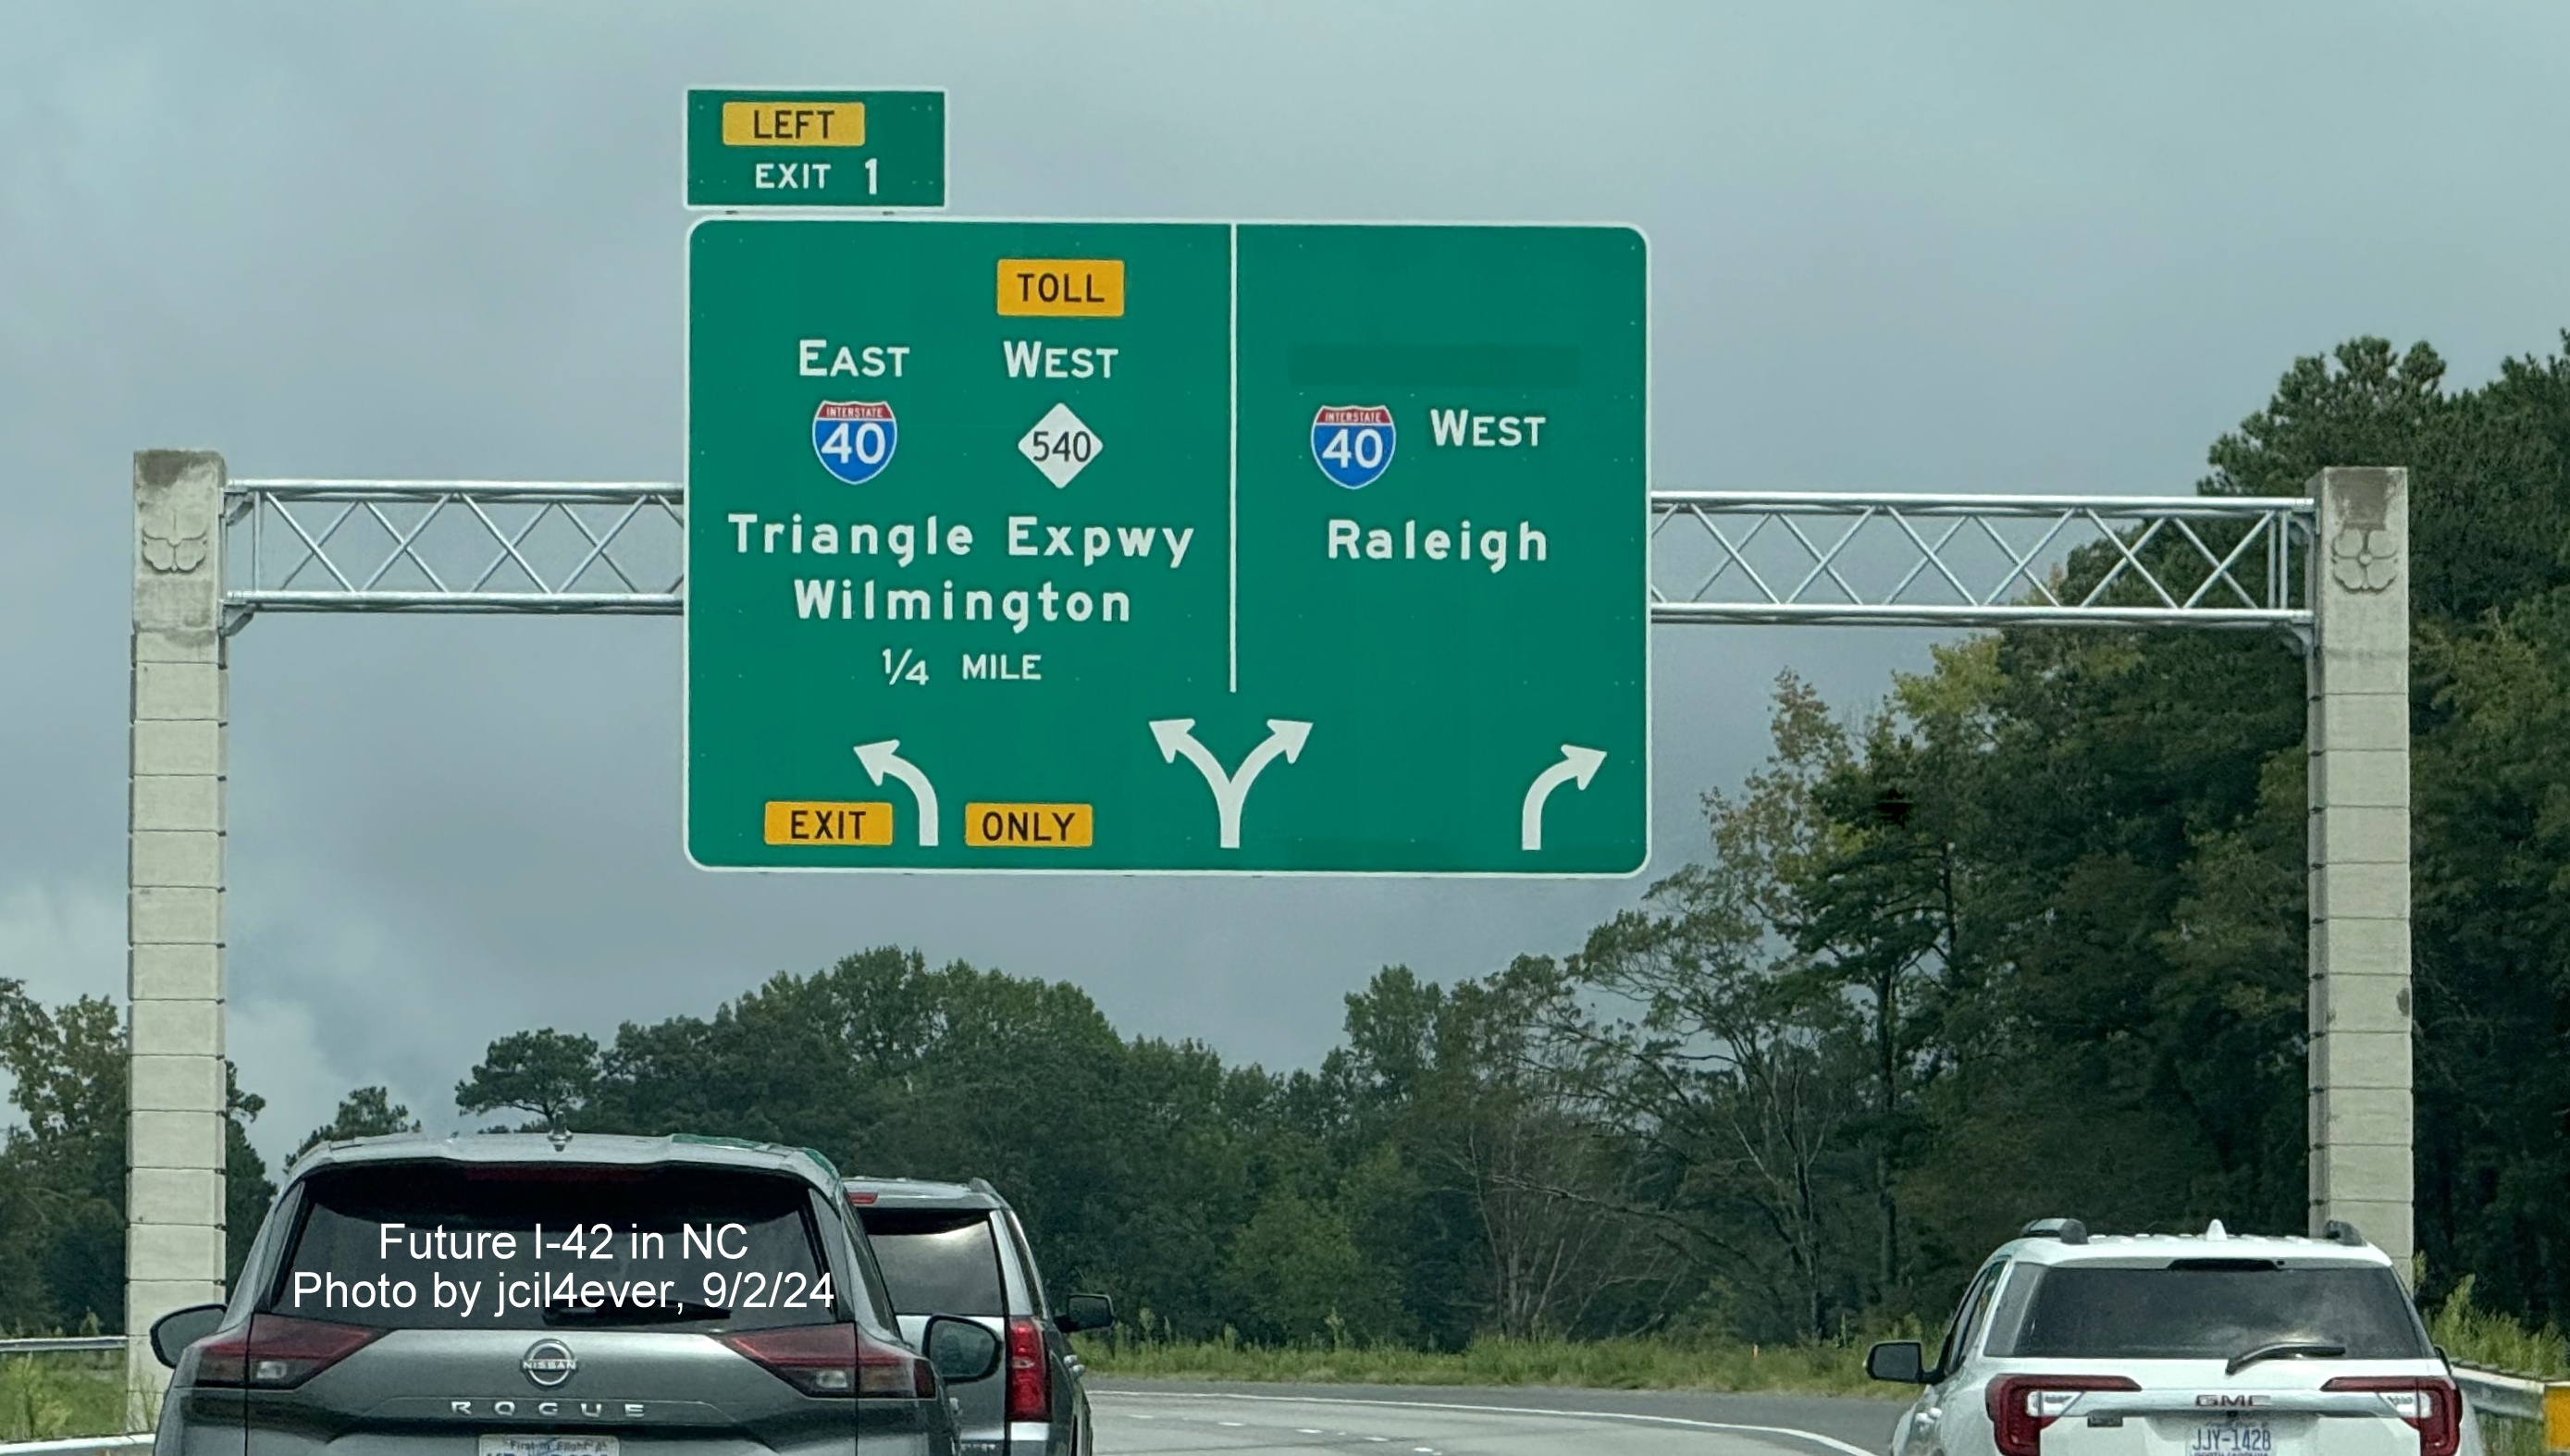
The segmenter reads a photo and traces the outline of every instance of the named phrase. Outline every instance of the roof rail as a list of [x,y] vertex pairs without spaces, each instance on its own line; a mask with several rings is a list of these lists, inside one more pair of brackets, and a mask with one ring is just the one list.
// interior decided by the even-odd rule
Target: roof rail
[[2351,1247],[2366,1247],[2366,1241],[2357,1229],[2350,1222],[2332,1219],[2323,1224],[2322,1237],[2327,1241]]
[[2066,1245],[2083,1245],[2088,1242],[2088,1231],[2081,1221],[2074,1218],[2048,1218],[2027,1223],[2020,1232],[2020,1236],[2028,1238],[2053,1238]]

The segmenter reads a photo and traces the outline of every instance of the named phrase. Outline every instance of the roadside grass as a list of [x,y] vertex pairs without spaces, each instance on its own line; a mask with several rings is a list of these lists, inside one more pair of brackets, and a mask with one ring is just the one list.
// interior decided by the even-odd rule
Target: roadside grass
[[2429,1319],[2430,1337],[2455,1361],[2532,1377],[2555,1379],[2570,1377],[2570,1343],[2556,1327],[2534,1327],[2505,1312],[2483,1309],[2474,1303],[2474,1279],[2466,1274]]
[[[2467,1274],[2427,1320],[2431,1337],[2451,1360],[2519,1375],[2547,1379],[2570,1378],[2570,1343],[2556,1327],[2531,1325],[2512,1315],[2482,1308],[2474,1302],[2474,1279]],[[2479,1422],[2489,1456],[2541,1456],[2545,1446],[2541,1422],[2513,1420],[2483,1415]]]
[[1354,1343],[1276,1347],[1249,1345],[1234,1339],[1187,1341],[1142,1337],[1120,1325],[1113,1337],[1078,1336],[1081,1358],[1099,1375],[1215,1381],[1478,1386],[1527,1386],[1736,1391],[1775,1391],[1880,1397],[1906,1396],[1909,1391],[1867,1379],[1862,1343],[1823,1343],[1785,1346],[1643,1337],[1588,1340],[1480,1338],[1463,1350],[1450,1352]]
[[121,1353],[106,1361],[88,1352],[0,1355],[0,1442],[24,1442],[121,1433],[125,1426],[125,1392]]

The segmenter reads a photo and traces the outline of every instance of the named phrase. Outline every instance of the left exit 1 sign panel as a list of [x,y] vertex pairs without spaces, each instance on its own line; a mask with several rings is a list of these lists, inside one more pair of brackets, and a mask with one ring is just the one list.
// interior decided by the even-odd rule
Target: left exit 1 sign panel
[[946,205],[946,94],[933,90],[758,90],[690,89],[686,109],[686,206],[716,208],[934,208]]

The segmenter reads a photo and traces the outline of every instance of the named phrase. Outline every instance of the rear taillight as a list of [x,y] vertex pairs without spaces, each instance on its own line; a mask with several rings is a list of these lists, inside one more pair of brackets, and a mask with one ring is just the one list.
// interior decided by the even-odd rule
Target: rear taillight
[[1994,1380],[1986,1389],[1986,1408],[1993,1427],[1994,1444],[2002,1456],[2039,1456],[2041,1432],[2056,1420],[2082,1392],[2104,1390],[2139,1391],[2138,1382],[2119,1375],[2011,1375]]
[[1049,1368],[1042,1331],[1035,1319],[1022,1317],[1009,1320],[1007,1339],[1007,1419],[1011,1421],[1050,1421]]
[[241,1330],[206,1341],[199,1349],[196,1380],[200,1385],[279,1389],[294,1387],[387,1332],[382,1329],[256,1313]]
[[2330,1379],[2323,1388],[2329,1391],[2359,1391],[2379,1394],[2397,1415],[2419,1433],[2421,1456],[2454,1456],[2460,1441],[2460,1402],[2458,1389],[2451,1381],[2438,1377],[2367,1377],[2352,1376]]
[[927,1361],[910,1352],[877,1339],[852,1323],[833,1323],[736,1333],[718,1336],[726,1344],[807,1395],[823,1397],[926,1399],[937,1395],[936,1375]]

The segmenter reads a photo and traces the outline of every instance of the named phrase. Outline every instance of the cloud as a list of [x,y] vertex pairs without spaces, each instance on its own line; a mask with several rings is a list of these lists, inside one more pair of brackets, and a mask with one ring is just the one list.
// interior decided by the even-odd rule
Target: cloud
[[26,881],[0,889],[0,979],[23,980],[30,995],[49,1004],[88,995],[121,997],[124,991],[125,920],[122,891],[71,881]]
[[[1879,5],[855,4],[347,7],[251,5],[17,8],[0,43],[0,967],[32,966],[62,993],[120,984],[130,452],[155,445],[218,447],[242,475],[672,479],[681,471],[678,103],[690,82],[834,79],[950,88],[954,210],[970,214],[1630,220],[1653,239],[1654,472],[1661,484],[1856,490],[2179,492],[2290,359],[2363,330],[2434,339],[2470,379],[2570,322],[2570,191],[2526,183],[2520,159],[2570,151],[2552,73],[2570,13],[2302,3],[2249,11]],[[353,1084],[384,1081],[431,1122],[489,1039],[531,1025],[592,1031],[709,1007],[772,974],[887,941],[1082,984],[1126,1030],[1204,1038],[1235,1057],[1308,1063],[1333,1041],[1343,995],[1388,960],[1446,979],[1574,942],[1640,885],[759,878],[695,873],[677,854],[677,639],[670,621],[272,619],[232,642],[230,1007],[244,1084],[271,1097],[260,1146],[286,1149]],[[1854,705],[1924,658],[1925,633],[1670,628],[1655,635],[1655,875],[1701,849],[1695,797],[1757,761],[1767,684],[1789,664]]]

